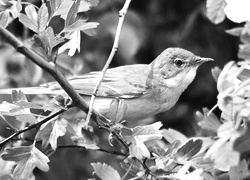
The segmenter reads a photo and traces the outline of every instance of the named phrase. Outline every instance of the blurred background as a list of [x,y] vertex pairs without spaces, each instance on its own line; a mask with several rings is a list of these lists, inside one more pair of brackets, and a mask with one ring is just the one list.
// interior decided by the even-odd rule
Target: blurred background
[[[159,54],[165,49],[169,47],[180,47],[188,50],[200,56],[214,58],[214,62],[204,64],[198,70],[196,79],[194,81],[183,94],[176,105],[170,110],[142,122],[142,124],[156,121],[160,121],[164,124],[164,128],[174,128],[188,136],[193,136],[200,135],[205,132],[200,131],[195,114],[196,111],[201,111],[203,107],[212,108],[216,103],[217,97],[216,83],[211,74],[211,69],[216,66],[223,68],[224,64],[231,60],[237,60],[238,43],[238,39],[225,33],[225,30],[235,27],[237,25],[227,20],[216,26],[208,20],[206,16],[206,0],[132,0],[129,10],[126,16],[121,35],[118,51],[113,60],[111,67],[137,63],[150,63]],[[124,0],[100,0],[99,4],[87,13],[90,22],[100,22],[95,36],[88,36],[82,33],[81,52],[70,58],[64,54],[59,56],[57,61],[66,77],[74,75],[81,74],[96,70],[101,70],[105,63],[108,57],[112,47],[120,10],[124,4]],[[36,179],[40,180],[44,179],[63,180],[74,179],[74,180],[90,178],[93,170],[89,163],[98,161],[107,163],[119,170],[119,160],[113,155],[103,153],[77,149],[59,149],[50,158],[50,171],[46,173],[36,170]],[[17,53],[13,49],[2,44],[0,51],[0,88],[13,87],[34,86],[54,79],[27,60],[21,55]],[[21,26],[17,19],[7,28],[19,37],[26,37],[33,36],[31,32]],[[5,123],[0,121],[0,135],[6,136]],[[0,101],[9,100],[9,97],[0,97]],[[59,20],[54,22],[54,26],[62,22]],[[137,123],[130,123],[129,126],[140,125]]]

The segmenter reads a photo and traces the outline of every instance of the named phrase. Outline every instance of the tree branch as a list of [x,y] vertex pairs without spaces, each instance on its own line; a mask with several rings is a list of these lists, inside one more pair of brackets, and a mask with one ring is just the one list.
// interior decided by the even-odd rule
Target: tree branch
[[[73,101],[74,105],[78,107],[86,113],[87,113],[89,108],[87,104],[82,98],[73,88],[68,82],[59,70],[57,70],[53,64],[48,62],[29,48],[28,48],[17,38],[14,35],[1,25],[0,26],[0,35],[6,39],[17,51],[29,58],[29,59],[52,75],[54,78],[61,86]],[[104,116],[93,110],[93,119],[97,122],[99,123],[101,121],[97,121],[100,119],[105,122],[108,122]]]
[[101,72],[101,74],[99,80],[94,89],[92,94],[91,99],[89,106],[89,109],[86,120],[86,124],[88,124],[90,120],[93,111],[93,107],[95,99],[95,98],[102,82],[104,78],[106,72],[115,54],[118,49],[119,40],[121,31],[125,16],[129,7],[131,0],[126,0],[124,5],[122,9],[120,10],[119,15],[119,19],[116,32],[114,41],[112,49],[107,61]]
[[47,122],[53,118],[66,111],[64,110],[66,109],[63,109],[59,110],[59,111],[55,113],[50,116],[46,117],[46,118],[39,122],[26,127],[23,129],[16,132],[2,141],[0,143],[0,149],[8,142],[19,135],[27,131],[35,128],[39,128],[41,125]]
[[[59,70],[57,70],[53,64],[48,62],[29,48],[28,48],[17,38],[14,35],[1,25],[0,26],[0,35],[6,39],[16,50],[27,57],[33,62],[52,75],[54,78],[71,98],[74,104],[74,106],[76,106],[86,113],[88,113],[89,108],[87,104],[82,98],[73,88]],[[102,115],[93,109],[92,108],[91,112],[93,120],[102,128],[111,132],[108,120]],[[0,143],[0,145],[10,141],[11,139],[24,132],[30,129],[34,128],[35,125],[31,125],[24,129],[15,133]],[[119,140],[124,146],[127,150],[129,148],[128,147],[124,141],[114,132],[112,132]]]

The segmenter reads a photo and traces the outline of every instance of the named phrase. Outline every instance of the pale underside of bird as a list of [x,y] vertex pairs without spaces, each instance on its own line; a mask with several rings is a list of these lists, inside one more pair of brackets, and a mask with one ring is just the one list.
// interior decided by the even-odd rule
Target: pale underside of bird
[[[123,99],[127,106],[127,110],[124,116],[124,120],[140,120],[154,115],[167,110],[174,106],[182,93],[193,80],[196,74],[196,71],[200,64],[204,62],[210,61],[213,59],[199,57],[190,52],[180,48],[169,48],[164,51],[151,63],[149,65],[145,64],[141,64],[129,65],[108,69],[99,89],[98,90],[94,105],[94,109],[108,118],[109,118],[109,111],[111,100],[118,98]],[[100,78],[100,72],[91,72],[86,74],[68,79],[68,81],[72,86],[84,99],[88,103],[90,102],[90,98],[96,85]],[[53,95],[66,94],[65,92],[57,82],[53,82],[44,84],[39,87],[17,88],[14,90],[20,90],[26,94],[44,94]],[[13,89],[0,89],[0,94],[10,94]]]

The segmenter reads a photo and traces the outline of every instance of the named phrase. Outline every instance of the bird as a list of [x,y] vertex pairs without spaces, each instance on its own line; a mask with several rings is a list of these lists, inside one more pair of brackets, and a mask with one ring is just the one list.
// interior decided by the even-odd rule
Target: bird
[[[198,67],[202,64],[209,61],[213,61],[213,59],[198,56],[187,50],[175,47],[171,47],[166,49],[149,64],[138,64],[128,65],[107,69],[106,73],[99,89],[98,89],[93,107],[96,111],[108,118],[111,115],[109,110],[111,102],[115,99],[119,99],[124,100],[127,108],[125,113],[122,119],[129,121],[134,121],[147,118],[168,110],[174,106],[183,92],[191,83],[195,78]],[[100,71],[96,71],[69,78],[68,81],[77,93],[81,95],[85,101],[89,104],[93,91],[100,78]],[[57,82],[49,82],[38,87],[16,88],[16,90],[20,89],[24,94],[44,94],[57,95],[66,94],[66,93]],[[13,89],[1,89],[0,94],[10,94]]]

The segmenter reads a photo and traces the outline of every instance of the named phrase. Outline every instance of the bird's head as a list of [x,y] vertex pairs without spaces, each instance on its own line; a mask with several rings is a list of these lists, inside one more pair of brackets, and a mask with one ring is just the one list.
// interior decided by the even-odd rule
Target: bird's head
[[152,62],[152,63],[154,71],[159,71],[156,73],[160,76],[162,76],[167,86],[172,87],[183,87],[183,90],[192,82],[196,74],[197,69],[202,63],[214,60],[210,58],[205,58],[197,56],[190,52],[186,50],[179,48],[169,48],[165,50]]

